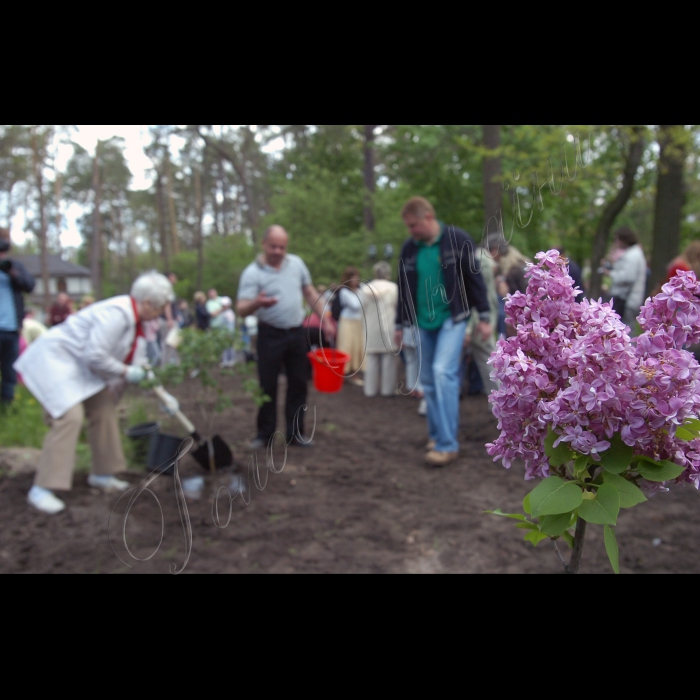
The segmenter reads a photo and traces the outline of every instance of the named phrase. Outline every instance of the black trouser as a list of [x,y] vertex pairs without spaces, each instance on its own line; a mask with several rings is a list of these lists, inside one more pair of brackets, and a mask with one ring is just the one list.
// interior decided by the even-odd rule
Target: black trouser
[[12,366],[17,359],[19,352],[19,333],[15,331],[8,331],[0,330],[0,401],[3,403],[11,403],[14,397],[14,389],[17,381],[16,377],[16,373]]
[[258,437],[266,441],[275,433],[276,425],[278,377],[283,364],[287,379],[287,391],[285,404],[286,434],[287,442],[295,433],[294,415],[299,411],[298,422],[299,435],[304,436],[304,411],[298,409],[305,404],[307,396],[307,387],[310,376],[310,363],[307,356],[308,344],[306,329],[301,327],[286,330],[259,323],[257,346],[259,382],[263,390],[271,399],[260,408],[257,420]]
[[613,309],[620,317],[624,323],[624,318],[626,307],[626,300],[618,297],[613,298]]

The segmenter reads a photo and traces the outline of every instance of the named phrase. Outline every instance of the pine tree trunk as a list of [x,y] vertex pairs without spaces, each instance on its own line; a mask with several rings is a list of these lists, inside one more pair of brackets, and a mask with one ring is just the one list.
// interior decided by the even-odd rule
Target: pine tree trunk
[[203,245],[203,232],[202,227],[203,209],[203,205],[201,183],[201,175],[199,169],[195,167],[194,172],[195,200],[196,208],[196,234],[197,256],[197,289],[201,291],[203,280],[203,266],[204,262]]
[[40,224],[39,236],[41,275],[43,287],[43,300],[44,308],[47,313],[51,305],[50,282],[48,267],[47,225],[46,220],[46,207],[45,196],[43,186],[43,155],[42,157],[43,145],[39,145],[39,140],[35,131],[32,132],[32,145],[36,185],[38,193]]
[[221,235],[226,235],[228,231],[228,197],[227,199],[224,183],[223,161],[219,158],[218,165],[219,166],[218,173],[218,179],[219,191],[222,196],[221,205]]
[[372,234],[375,230],[375,220],[373,208],[373,199],[376,188],[375,175],[374,147],[375,133],[376,125],[364,125],[364,182],[365,186],[363,216],[365,229]]
[[684,166],[686,155],[685,145],[674,137],[674,131],[678,133],[683,126],[660,125],[660,131],[658,141],[660,148],[654,220],[652,237],[651,288],[664,280],[668,264],[679,253],[682,212],[685,201]]
[[[498,217],[498,213],[502,208],[503,192],[501,178],[502,172],[500,155],[489,155],[484,157],[483,166],[483,178],[485,223],[488,223],[491,217]],[[500,146],[500,125],[483,125],[483,146],[490,151],[496,151]],[[497,230],[492,220],[491,225],[486,229],[489,233]]]
[[168,244],[166,229],[166,222],[164,196],[162,175],[158,169],[156,176],[156,198],[159,235],[159,240],[164,267],[164,271],[168,271],[170,267]]
[[56,246],[57,254],[60,255],[62,250],[61,238],[62,216],[60,210],[60,205],[62,189],[62,181],[61,174],[57,172],[54,184],[54,190],[56,209],[55,219],[56,233]]
[[634,178],[642,158],[644,147],[641,127],[633,127],[632,134],[623,176],[622,185],[615,197],[604,209],[596,231],[592,247],[591,262],[591,275],[589,284],[588,297],[597,300],[601,294],[602,274],[599,270],[600,264],[606,253],[609,245],[610,232],[615,220],[626,204],[632,193],[634,186]]
[[173,195],[172,178],[172,172],[170,160],[166,155],[165,164],[165,170],[168,204],[168,211],[173,255],[178,255],[179,251],[179,246],[176,217],[175,206]]
[[92,231],[91,260],[91,273],[93,292],[94,296],[97,302],[102,299],[102,272],[101,268],[102,262],[101,219],[100,213],[101,193],[100,168],[99,165],[99,142],[97,143],[93,165],[93,170],[92,187],[94,195],[94,201]]

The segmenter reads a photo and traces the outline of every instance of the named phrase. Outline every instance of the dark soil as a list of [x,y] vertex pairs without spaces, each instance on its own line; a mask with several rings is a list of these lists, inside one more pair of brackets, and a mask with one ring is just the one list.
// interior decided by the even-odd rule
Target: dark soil
[[[200,501],[186,501],[192,536],[191,554],[184,573],[562,573],[562,567],[549,539],[533,548],[511,521],[482,513],[499,507],[508,512],[520,512],[522,498],[534,485],[524,481],[521,467],[508,471],[488,457],[483,445],[498,435],[486,398],[465,396],[461,404],[461,458],[455,463],[437,471],[424,465],[425,419],[417,416],[417,400],[406,397],[365,399],[361,388],[347,384],[339,394],[309,393],[308,431],[316,409],[317,422],[314,449],[290,448],[282,473],[267,472],[261,458],[262,491],[251,481],[245,504],[240,496],[234,501],[229,526],[217,529],[212,518],[212,496],[217,484],[229,485],[233,473],[205,476],[205,492]],[[127,554],[120,535],[126,498],[117,505],[110,527],[115,551],[109,543],[108,520],[118,498],[89,488],[85,474],[78,474],[72,491],[64,495],[68,508],[57,516],[42,515],[27,505],[25,497],[33,479],[30,475],[0,477],[0,572],[163,573],[182,567],[186,556],[185,537],[178,510],[173,477],[159,476],[150,487],[163,510],[163,541],[149,560],[138,562]],[[693,488],[677,488],[621,513],[617,530],[622,573],[700,573],[700,499]],[[235,407],[214,417],[210,431],[219,433],[233,448],[239,470],[246,473],[250,439],[254,436],[255,406],[243,393],[239,377],[221,377],[222,384],[233,398]],[[162,528],[157,500],[145,493],[134,505],[125,527],[132,554],[144,559],[156,550]],[[600,526],[589,526],[581,573],[610,573]],[[194,382],[175,391],[185,412],[198,424],[192,396],[198,385]],[[182,478],[204,473],[188,456],[179,465]],[[225,524],[229,503],[224,493],[219,501],[220,517]],[[126,477],[137,486],[147,475],[130,472]],[[276,469],[282,468],[283,450],[275,454]]]

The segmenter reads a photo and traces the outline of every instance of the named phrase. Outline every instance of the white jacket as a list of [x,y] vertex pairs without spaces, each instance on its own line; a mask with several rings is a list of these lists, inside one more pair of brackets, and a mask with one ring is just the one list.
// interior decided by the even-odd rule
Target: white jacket
[[627,249],[622,256],[618,259],[610,273],[611,281],[610,295],[614,298],[626,299],[625,322],[629,323],[628,319],[634,319],[638,315],[639,309],[644,301],[644,294],[646,286],[647,266],[645,257],[642,248],[637,244]]
[[367,353],[387,353],[394,349],[394,325],[398,300],[398,285],[390,280],[375,279],[367,285],[363,285],[360,296],[363,310],[367,333]]
[[[15,363],[14,368],[21,374],[25,384],[50,415],[56,419],[63,415],[71,408],[101,391],[110,383],[120,379],[127,368],[124,362],[130,353],[136,333],[136,323],[131,298],[125,295],[94,303],[48,331],[31,344]],[[145,364],[145,341],[140,337],[132,364]]]

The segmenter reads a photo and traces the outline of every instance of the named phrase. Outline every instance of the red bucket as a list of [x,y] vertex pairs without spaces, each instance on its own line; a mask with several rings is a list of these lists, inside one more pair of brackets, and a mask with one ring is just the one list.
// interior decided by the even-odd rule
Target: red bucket
[[345,364],[351,359],[349,354],[328,348],[324,348],[307,353],[313,368],[313,379],[315,388],[320,392],[329,393],[335,393],[340,391],[343,385]]

